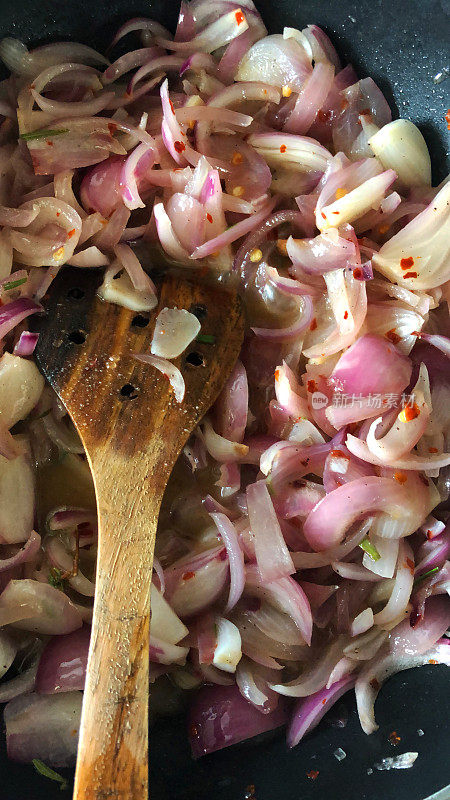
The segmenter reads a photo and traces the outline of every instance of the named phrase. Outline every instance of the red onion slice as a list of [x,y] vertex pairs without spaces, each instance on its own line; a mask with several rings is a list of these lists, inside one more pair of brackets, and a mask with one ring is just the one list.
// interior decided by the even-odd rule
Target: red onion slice
[[50,635],[68,633],[82,626],[82,620],[79,613],[73,604],[65,594],[49,585],[30,579],[21,580],[11,580],[0,596],[0,620],[6,620],[0,624],[13,623],[15,627],[22,629]]
[[320,721],[330,708],[335,703],[348,691],[355,685],[355,679],[353,676],[349,675],[344,677],[328,689],[322,689],[308,697],[299,701],[295,708],[287,733],[287,744],[291,748],[297,745],[306,733],[312,730]]
[[22,564],[28,563],[34,560],[40,548],[41,542],[41,538],[39,534],[34,531],[33,530],[28,540],[16,554],[8,558],[0,560],[0,573]]
[[250,522],[250,527],[254,538],[256,559],[260,575],[263,581],[272,581],[294,573],[295,569],[287,547],[265,482],[259,481],[248,486],[246,491],[248,514]]
[[49,696],[43,696],[33,693],[16,698],[8,703],[4,711],[8,755],[11,760],[25,763],[37,758],[55,767],[66,767],[75,765],[79,727],[81,714],[82,692],[68,692]]
[[205,686],[200,689],[193,700],[189,714],[189,734],[192,753],[195,759],[282,726],[286,723],[288,715],[288,707],[285,701],[281,700],[276,709],[268,713],[262,713],[249,702],[243,698],[237,686]]
[[245,584],[244,556],[239,544],[239,542],[234,525],[224,513],[211,513],[211,516],[214,521],[221,536],[227,551],[230,569],[230,586],[229,595],[225,611],[227,613],[233,609],[243,593]]
[[51,694],[76,690],[84,690],[90,637],[90,627],[85,626],[69,634],[52,638],[45,647],[40,659],[36,677],[36,691],[40,694]]

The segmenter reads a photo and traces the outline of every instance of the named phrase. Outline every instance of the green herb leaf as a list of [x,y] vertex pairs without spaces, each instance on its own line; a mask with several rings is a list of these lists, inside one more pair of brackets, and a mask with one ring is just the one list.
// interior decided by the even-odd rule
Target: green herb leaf
[[48,583],[55,588],[59,590],[64,591],[65,587],[65,582],[62,578],[62,572],[59,568],[55,567],[51,567],[48,578]]
[[201,343],[214,345],[216,341],[216,337],[214,335],[210,334],[200,334],[196,337],[196,341]]
[[41,139],[55,136],[70,132],[69,129],[42,129],[36,131],[25,133],[20,134],[20,139],[27,141],[37,140]]
[[441,567],[435,567],[426,572],[421,575],[416,577],[414,581],[414,585],[416,585],[420,582],[434,574],[438,572],[440,568]]
[[22,285],[27,282],[27,277],[25,277],[14,281],[3,284],[2,289],[8,291],[16,288]]
[[377,561],[381,558],[381,556],[376,547],[372,544],[368,538],[365,538],[360,542],[359,547],[365,552],[369,555],[372,560]]
[[67,789],[68,785],[67,780],[61,775],[49,767],[40,760],[38,759],[33,759],[32,761],[33,765],[37,772],[43,776],[60,784],[60,789],[63,790]]

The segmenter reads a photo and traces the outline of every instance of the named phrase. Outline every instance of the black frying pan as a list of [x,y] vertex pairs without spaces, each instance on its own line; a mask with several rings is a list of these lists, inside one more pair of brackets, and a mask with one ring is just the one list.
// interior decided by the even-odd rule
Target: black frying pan
[[[449,676],[446,666],[426,667],[398,674],[383,687],[375,710],[380,729],[368,738],[360,728],[353,697],[344,699],[350,715],[345,729],[333,728],[326,720],[293,751],[288,752],[282,733],[269,740],[234,747],[193,763],[190,756],[184,719],[167,720],[152,731],[151,746],[151,800],[424,800],[438,791],[437,800],[450,800],[450,751],[450,730],[447,724]],[[271,33],[281,31],[284,25],[301,27],[313,22],[325,27],[345,60],[352,62],[361,76],[370,75],[381,87],[392,106],[395,116],[407,116],[419,125],[431,150],[435,183],[441,181],[449,171],[448,132],[444,116],[449,104],[450,78],[435,85],[432,78],[449,64],[450,0],[256,0]],[[70,38],[105,49],[120,22],[137,15],[152,16],[173,30],[177,17],[179,0],[5,0],[0,0],[0,32],[34,44]],[[0,800],[54,800],[71,796],[37,774],[32,767],[13,764],[7,760],[2,735],[0,747]],[[373,766],[385,757],[416,750],[420,755],[410,770],[379,771]],[[402,739],[395,748],[387,738],[394,729]],[[333,754],[341,746],[347,757],[339,763]],[[306,776],[313,771],[320,772],[315,781]]]

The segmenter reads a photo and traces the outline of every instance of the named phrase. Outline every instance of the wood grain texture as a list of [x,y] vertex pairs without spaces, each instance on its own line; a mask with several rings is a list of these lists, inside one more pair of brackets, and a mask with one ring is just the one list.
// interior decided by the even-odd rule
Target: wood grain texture
[[[81,725],[74,795],[75,800],[145,800],[148,788],[149,597],[156,526],[163,492],[175,461],[188,436],[217,397],[238,356],[243,337],[243,321],[239,299],[235,293],[171,277],[166,279],[159,292],[160,300],[146,327],[137,327],[135,313],[96,299],[92,272],[64,270],[56,280],[46,305],[47,317],[43,322],[36,355],[39,365],[68,409],[84,444],[93,473],[99,517],[99,543],[93,625]],[[148,352],[158,310],[166,306],[189,309],[199,306],[207,311],[202,322],[202,332],[216,336],[214,346],[195,342],[176,361],[186,381],[186,395],[182,405],[175,402],[169,382],[152,367],[136,361],[131,353]],[[202,358],[202,366],[191,366],[188,361],[193,351]],[[127,398],[120,392],[127,384],[135,389]],[[72,343],[84,337],[84,344]]]

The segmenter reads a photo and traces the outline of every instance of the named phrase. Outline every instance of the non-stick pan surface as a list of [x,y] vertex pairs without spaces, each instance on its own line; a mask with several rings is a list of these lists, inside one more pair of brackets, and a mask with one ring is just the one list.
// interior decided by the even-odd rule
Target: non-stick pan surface
[[[383,687],[375,708],[380,729],[368,738],[360,729],[353,698],[345,698],[350,720],[344,729],[332,727],[326,720],[293,751],[288,752],[282,733],[271,740],[235,747],[193,763],[190,757],[184,720],[179,718],[165,721],[153,730],[151,738],[151,800],[422,800],[439,791],[439,800],[450,800],[450,757],[450,731],[448,723],[449,670],[442,666],[429,666],[396,675]],[[419,125],[431,150],[435,183],[449,173],[448,132],[444,117],[449,104],[450,78],[435,84],[432,78],[449,65],[450,0],[256,0],[270,31],[280,31],[285,24],[300,27],[313,22],[323,26],[331,36],[345,62],[352,62],[361,76],[371,75],[386,94],[396,116],[407,116]],[[0,0],[0,36],[15,36],[33,44],[70,38],[105,49],[120,22],[139,14],[154,17],[173,30],[177,16],[179,0]],[[0,756],[0,800],[55,800],[70,796],[29,767],[8,762],[1,735]],[[420,755],[410,770],[379,771],[375,766],[382,758],[414,750]],[[388,735],[395,730],[401,740],[395,747],[390,743]],[[339,746],[347,755],[341,762],[333,754]]]

